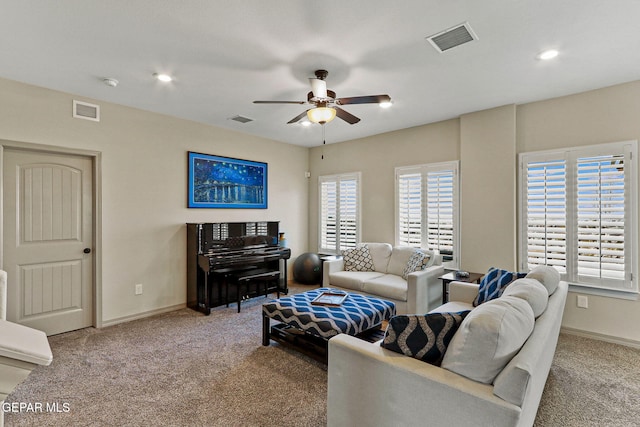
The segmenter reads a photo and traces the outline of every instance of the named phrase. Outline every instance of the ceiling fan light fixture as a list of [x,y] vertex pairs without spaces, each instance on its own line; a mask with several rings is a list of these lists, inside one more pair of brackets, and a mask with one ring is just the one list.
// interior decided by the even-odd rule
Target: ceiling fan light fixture
[[336,110],[332,108],[328,107],[316,107],[318,108],[309,109],[307,112],[307,116],[310,121],[314,123],[324,124],[329,122],[333,120],[336,116]]
[[310,78],[309,80],[312,88],[312,92],[315,98],[322,99],[327,99],[327,90],[326,81],[315,78]]

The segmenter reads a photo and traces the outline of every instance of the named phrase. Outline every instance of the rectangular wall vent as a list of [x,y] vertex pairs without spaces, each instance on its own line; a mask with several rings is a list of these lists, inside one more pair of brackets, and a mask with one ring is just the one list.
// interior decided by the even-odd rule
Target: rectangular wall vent
[[458,46],[478,39],[468,23],[465,22],[431,36],[427,37],[427,39],[437,51],[441,53]]
[[83,119],[95,121],[100,122],[100,106],[84,102],[73,100],[73,117]]
[[243,123],[247,123],[253,121],[253,119],[246,117],[238,115],[235,116],[230,118],[230,120],[236,121],[245,124]]

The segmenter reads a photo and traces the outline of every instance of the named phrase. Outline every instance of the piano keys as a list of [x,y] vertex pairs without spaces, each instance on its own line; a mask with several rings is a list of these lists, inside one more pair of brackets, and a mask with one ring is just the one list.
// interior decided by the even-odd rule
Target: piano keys
[[238,278],[254,277],[253,272],[266,276],[277,278],[265,291],[288,293],[287,280],[287,261],[291,255],[290,249],[278,246],[279,222],[264,222],[187,223],[187,306],[209,315],[212,308],[259,294],[261,285],[268,286],[262,281],[252,288],[246,280],[241,280],[246,286],[238,286]]

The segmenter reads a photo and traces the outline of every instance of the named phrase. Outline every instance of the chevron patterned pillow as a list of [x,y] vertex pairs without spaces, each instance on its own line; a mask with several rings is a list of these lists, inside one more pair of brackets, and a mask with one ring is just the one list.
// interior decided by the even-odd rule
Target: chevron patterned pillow
[[408,280],[408,275],[413,272],[418,271],[424,270],[428,264],[430,260],[430,254],[426,254],[420,250],[416,250],[411,256],[408,261],[403,271],[402,275],[403,279]]
[[434,365],[440,366],[448,345],[461,323],[471,311],[465,311],[457,313],[434,313],[422,315],[403,315],[395,316],[390,319],[381,347],[418,359]]
[[362,245],[355,248],[342,251],[344,266],[344,271],[374,271],[374,267],[372,258],[369,249],[366,245]]
[[526,273],[518,273],[491,267],[481,281],[478,294],[473,302],[473,306],[477,306],[483,303],[499,297],[501,296],[507,286],[513,281],[526,275]]

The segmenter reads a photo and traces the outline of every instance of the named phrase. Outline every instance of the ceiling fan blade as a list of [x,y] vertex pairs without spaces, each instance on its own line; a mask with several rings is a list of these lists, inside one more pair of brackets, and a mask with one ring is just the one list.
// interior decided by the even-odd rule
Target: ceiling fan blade
[[385,95],[378,95],[364,96],[352,97],[340,98],[336,99],[335,103],[341,105],[354,104],[379,103],[384,102],[389,102],[391,99],[389,95],[383,94]]
[[343,120],[349,123],[349,124],[353,124],[358,123],[361,119],[342,109],[338,107],[335,106],[333,107],[336,111],[336,115]]
[[254,104],[304,104],[307,102],[305,101],[253,101]]
[[286,123],[289,124],[295,123],[297,122],[302,119],[302,118],[307,116],[307,111],[309,110],[305,110],[305,111],[292,119],[288,122]]

